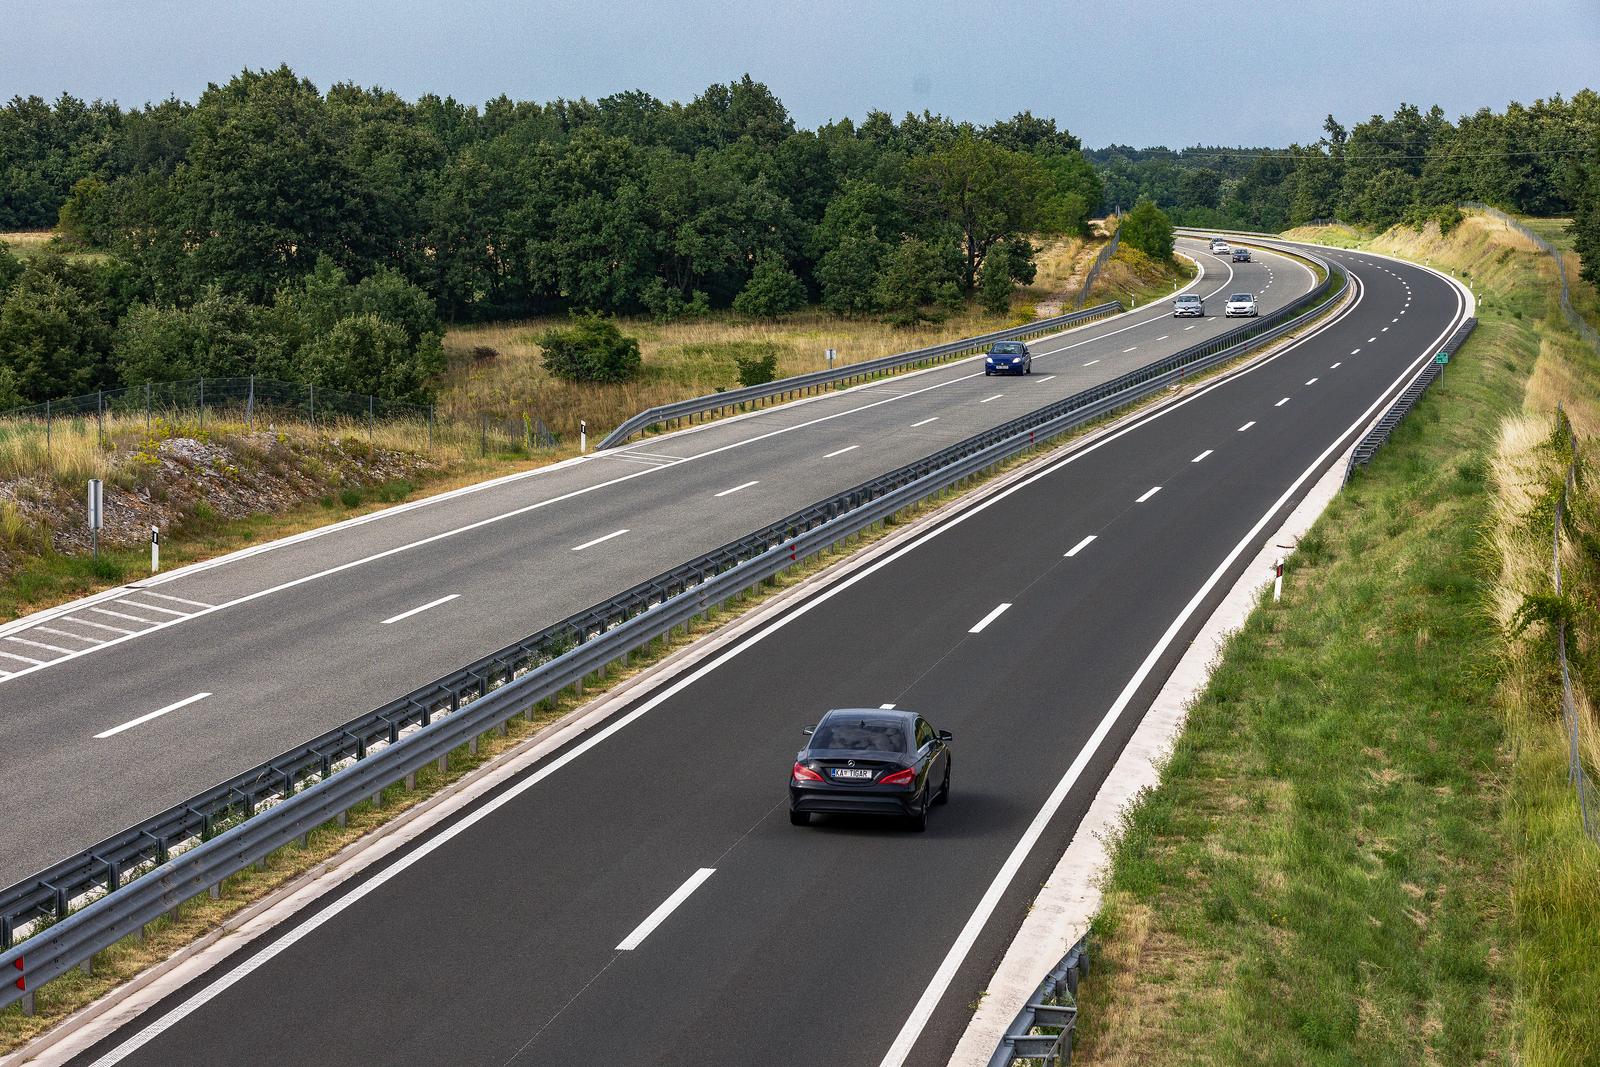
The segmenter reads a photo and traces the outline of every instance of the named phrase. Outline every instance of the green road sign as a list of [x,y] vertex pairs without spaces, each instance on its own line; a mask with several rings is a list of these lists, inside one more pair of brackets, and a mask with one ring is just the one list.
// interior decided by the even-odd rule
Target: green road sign
[[1449,363],[1449,352],[1441,351],[1435,356],[1434,361],[1437,364],[1443,365]]

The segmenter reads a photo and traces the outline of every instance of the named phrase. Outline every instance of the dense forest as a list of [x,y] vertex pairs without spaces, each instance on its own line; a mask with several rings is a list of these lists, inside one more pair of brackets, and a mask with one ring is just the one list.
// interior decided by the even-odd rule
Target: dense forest
[[0,249],[0,407],[121,384],[185,377],[258,374],[400,399],[422,399],[444,363],[440,340],[446,322],[574,311],[688,317],[720,308],[770,318],[815,302],[832,311],[914,321],[973,298],[1001,308],[1013,284],[1033,278],[1031,235],[1081,232],[1092,215],[1143,204],[1138,232],[1170,236],[1169,222],[1273,230],[1323,217],[1376,226],[1450,218],[1455,203],[1472,198],[1530,214],[1574,213],[1586,277],[1600,272],[1600,100],[1593,91],[1450,120],[1408,105],[1347,129],[1330,117],[1319,141],[1287,148],[1082,149],[1078,137],[1028,112],[983,127],[926,113],[896,119],[882,112],[801,130],[769,89],[747,77],[675,104],[638,92],[543,104],[496,98],[480,108],[431,95],[409,102],[390,92],[340,83],[324,92],[286,68],[245,72],[199,97],[125,109],[114,103],[16,98],[0,110],[0,231],[57,227],[61,246],[87,255],[40,254],[21,262]]

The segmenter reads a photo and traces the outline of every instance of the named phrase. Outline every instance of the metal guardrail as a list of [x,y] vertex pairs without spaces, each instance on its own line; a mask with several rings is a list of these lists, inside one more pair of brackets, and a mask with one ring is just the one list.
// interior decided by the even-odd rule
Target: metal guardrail
[[1170,356],[1031,412],[829,498],[550,627],[129,829],[0,893],[0,972],[16,980],[0,987],[0,1008],[29,997],[29,991],[69,970],[200,892],[216,892],[220,882],[403,779],[434,763],[532,708],[733,597],[860,531],[1037,445],[1177,383],[1190,374],[1228,361],[1307,323],[1346,288],[1345,275],[1334,270],[1299,301]]
[[[1357,468],[1370,462],[1380,447],[1386,442],[1393,431],[1416,404],[1430,385],[1443,374],[1445,366],[1431,359],[1395,401],[1380,417],[1353,449],[1343,479],[1347,483]],[[1471,335],[1478,319],[1469,317],[1453,332],[1440,351],[1447,356],[1453,356]]]
[[1089,972],[1089,936],[1085,933],[1050,972],[1025,1004],[1004,1034],[989,1062],[989,1067],[1008,1067],[1017,1060],[1039,1061],[1052,1067],[1070,1063],[1077,1016],[1077,992],[1079,983]]
[[946,360],[984,347],[996,341],[1016,339],[1053,331],[1125,310],[1120,301],[1110,301],[1085,310],[1079,310],[980,335],[904,353],[896,354],[841,367],[809,373],[652,407],[627,419],[603,439],[596,448],[602,450],[617,446],[648,427],[772,398],[814,392],[830,386],[878,376],[888,371]]
[[[1575,789],[1583,830],[1595,843],[1600,843],[1600,791],[1589,777],[1581,756],[1580,739],[1580,720],[1569,668],[1566,619],[1561,617],[1557,626],[1557,657],[1562,689],[1561,701],[1564,720],[1569,736],[1569,780]],[[1564,411],[1558,406],[1557,413],[1558,425],[1565,429],[1572,458],[1555,505],[1553,521],[1552,579],[1554,591],[1558,596],[1562,593],[1561,534],[1569,508],[1569,499],[1576,486],[1580,468],[1579,452],[1575,435]]]

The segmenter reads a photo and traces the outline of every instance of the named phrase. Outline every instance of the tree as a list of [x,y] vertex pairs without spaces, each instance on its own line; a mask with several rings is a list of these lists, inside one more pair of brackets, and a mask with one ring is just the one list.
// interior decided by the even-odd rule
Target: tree
[[823,306],[835,314],[863,314],[878,310],[877,283],[888,250],[883,242],[871,234],[849,234],[820,259],[814,274],[821,290]]
[[1164,262],[1171,260],[1173,253],[1174,228],[1168,216],[1150,200],[1142,199],[1123,219],[1120,227],[1121,241],[1153,258]]
[[114,357],[121,382],[127,385],[205,377],[228,377],[258,374],[268,377],[283,377],[288,369],[277,356],[282,350],[282,340],[263,330],[258,309],[240,298],[212,289],[189,308],[145,304],[135,305],[119,324]]
[[968,292],[974,287],[985,256],[998,241],[1028,229],[1038,217],[1040,203],[1050,187],[1042,166],[1035,156],[1014,152],[964,132],[949,147],[910,162],[907,176],[930,210],[959,229],[964,260],[960,284]]
[[23,273],[24,269],[22,262],[7,249],[4,245],[0,243],[0,302],[3,302],[6,295]]
[[426,349],[413,349],[402,328],[371,314],[357,314],[344,318],[302,354],[303,376],[320,387],[411,403],[426,402],[429,384],[443,370],[443,354],[436,344]]
[[734,309],[742,314],[765,318],[775,318],[804,306],[806,298],[805,287],[777,253],[767,253],[758,260],[749,281],[733,302]]
[[15,389],[32,402],[88,392],[115,383],[109,362],[114,324],[128,303],[128,286],[125,271],[113,265],[80,265],[49,254],[32,258],[13,284],[0,310],[0,368],[10,369]]
[[960,303],[959,281],[962,267],[959,251],[947,242],[908,239],[901,242],[888,256],[876,288],[876,302],[891,313],[895,321],[909,325],[927,316],[923,310],[934,303],[953,308]]
[[596,312],[574,313],[570,326],[549,329],[537,339],[545,368],[556,378],[574,382],[622,382],[637,376],[642,365],[638,341],[622,334],[614,322]]
[[1570,226],[1575,250],[1580,258],[1580,277],[1600,289],[1600,151],[1597,151],[1590,165],[1580,178],[1574,216]]

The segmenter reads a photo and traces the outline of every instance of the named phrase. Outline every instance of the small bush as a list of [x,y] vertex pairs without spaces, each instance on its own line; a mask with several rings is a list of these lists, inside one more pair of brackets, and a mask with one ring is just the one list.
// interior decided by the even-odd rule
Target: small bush
[[342,490],[340,494],[340,500],[343,505],[348,508],[354,508],[360,506],[363,501],[363,494],[360,488],[353,487]]
[[566,381],[610,383],[627,381],[639,375],[642,363],[637,339],[624,336],[613,322],[596,312],[575,313],[570,326],[548,330],[536,340],[543,352],[543,365],[552,376]]
[[767,383],[777,379],[777,351],[769,346],[764,354],[747,356],[734,356],[741,386],[753,386]]

